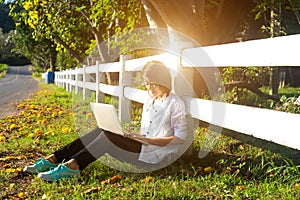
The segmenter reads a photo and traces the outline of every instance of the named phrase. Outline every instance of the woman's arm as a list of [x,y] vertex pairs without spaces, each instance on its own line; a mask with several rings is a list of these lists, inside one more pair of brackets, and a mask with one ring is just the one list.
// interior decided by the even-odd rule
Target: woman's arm
[[162,137],[158,138],[147,138],[138,136],[134,136],[137,138],[145,141],[149,143],[149,144],[161,146],[165,146],[168,145],[171,141],[174,144],[182,144],[184,141],[179,138],[175,136]]

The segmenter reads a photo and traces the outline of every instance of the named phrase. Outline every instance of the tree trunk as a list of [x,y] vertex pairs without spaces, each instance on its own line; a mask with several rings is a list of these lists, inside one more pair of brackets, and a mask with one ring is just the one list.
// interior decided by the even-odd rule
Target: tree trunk
[[270,89],[269,94],[275,96],[279,95],[278,94],[279,82],[279,68],[277,67],[272,67],[270,75]]
[[[101,59],[101,62],[107,63],[112,62],[112,61],[108,53],[108,47],[103,38],[102,35],[101,31],[97,30],[97,29],[94,25],[93,21],[91,20],[89,15],[83,10],[79,11],[82,15],[87,21],[93,34],[96,41],[96,44],[99,55]],[[107,72],[105,73],[109,84],[113,83],[112,82],[111,74]],[[78,8],[78,5],[75,3],[71,1],[76,8]],[[92,6],[94,5],[92,1],[90,1],[90,5]]]
[[103,38],[101,32],[97,30],[94,28],[92,28],[92,31],[94,35],[96,42],[97,47],[99,54],[99,55],[102,60],[102,62],[103,62],[107,63],[112,62],[112,61],[108,53],[108,47],[106,43],[105,43]]
[[[272,95],[278,95],[279,81],[279,67],[272,67],[270,75],[270,90],[269,94]],[[280,26],[276,22],[275,10],[272,5],[270,13],[270,37],[278,36],[280,33],[280,29],[279,31]],[[272,3],[273,4],[274,4],[273,0]]]
[[142,0],[142,3],[144,7],[146,15],[150,28],[166,28],[166,25],[161,16],[158,12],[158,11],[152,4],[149,0]]
[[[102,62],[107,63],[113,62],[112,61],[108,53],[108,47],[106,43],[104,41],[101,33],[98,31],[94,29],[93,30],[93,31],[95,38],[99,55],[102,60]],[[112,84],[113,82],[111,73],[107,72],[105,72],[105,73],[107,80],[108,84]]]
[[50,58],[50,67],[51,71],[54,71],[52,72],[56,71],[56,63],[57,53],[55,52],[56,53],[51,53]]

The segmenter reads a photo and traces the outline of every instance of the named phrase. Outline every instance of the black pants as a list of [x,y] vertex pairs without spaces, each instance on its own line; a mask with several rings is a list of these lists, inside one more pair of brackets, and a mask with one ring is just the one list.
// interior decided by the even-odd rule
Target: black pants
[[58,163],[67,161],[71,159],[75,159],[81,170],[83,169],[88,165],[99,158],[106,153],[119,160],[123,162],[127,162],[144,169],[157,168],[158,164],[150,164],[139,161],[138,159],[141,149],[141,144],[128,138],[127,138],[98,128],[84,135],[63,147],[58,150],[54,153]]

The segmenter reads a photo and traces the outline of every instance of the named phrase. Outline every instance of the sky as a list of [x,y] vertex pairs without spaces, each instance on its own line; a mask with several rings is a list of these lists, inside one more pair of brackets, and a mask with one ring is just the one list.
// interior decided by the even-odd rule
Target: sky
[[5,0],[4,3],[6,4],[14,1],[15,0]]

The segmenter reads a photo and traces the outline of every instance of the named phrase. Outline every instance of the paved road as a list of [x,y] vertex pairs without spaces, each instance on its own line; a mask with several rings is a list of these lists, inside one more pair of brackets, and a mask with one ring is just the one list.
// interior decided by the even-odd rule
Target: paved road
[[26,66],[21,66],[16,67],[14,66],[10,66],[9,74],[4,78],[0,79],[0,118],[1,118],[7,115],[12,115],[17,113],[17,110],[10,105],[14,102],[20,101],[29,97],[30,93],[34,92],[38,87],[38,81],[32,78],[31,74]]

